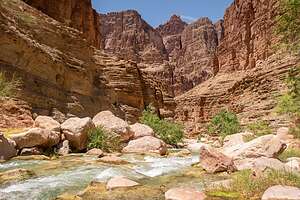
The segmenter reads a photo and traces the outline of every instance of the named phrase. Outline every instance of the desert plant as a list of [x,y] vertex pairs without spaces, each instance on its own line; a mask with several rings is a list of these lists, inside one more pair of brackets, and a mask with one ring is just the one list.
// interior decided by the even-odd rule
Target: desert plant
[[0,97],[12,97],[16,95],[17,91],[21,84],[20,80],[15,77],[17,76],[13,75],[11,79],[8,79],[3,72],[0,72]]
[[183,128],[184,127],[179,124],[162,119],[160,119],[158,115],[154,113],[151,109],[147,108],[143,113],[141,119],[140,118],[141,123],[145,124],[152,128],[159,138],[161,139],[168,144],[176,146],[182,139],[184,135],[183,132]]
[[88,149],[98,148],[106,152],[116,152],[121,151],[122,147],[121,139],[120,138],[117,134],[108,132],[104,128],[100,127],[98,127],[91,129],[88,133]]
[[222,110],[212,118],[208,126],[208,133],[211,135],[217,135],[222,137],[223,138],[229,135],[237,133],[241,130],[241,127],[238,118],[235,113],[231,112],[227,110]]
[[289,172],[281,171],[275,171],[273,170],[265,172],[264,174],[258,177],[253,177],[250,170],[241,171],[234,174],[232,178],[233,180],[231,184],[230,184],[228,188],[222,187],[212,189],[214,190],[207,191],[208,196],[227,197],[235,197],[235,199],[245,200],[252,199],[260,199],[264,191],[268,188],[275,185],[284,185],[300,187],[300,178],[299,174]]
[[252,123],[248,125],[247,124],[247,129],[253,133],[256,135],[254,136],[261,136],[265,135],[272,134],[272,129],[270,127],[268,122],[264,121],[257,121],[253,123]]

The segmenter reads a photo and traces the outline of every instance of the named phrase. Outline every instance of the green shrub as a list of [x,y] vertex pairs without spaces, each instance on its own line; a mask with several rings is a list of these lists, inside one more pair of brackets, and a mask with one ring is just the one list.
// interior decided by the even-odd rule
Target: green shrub
[[265,121],[257,121],[257,122],[249,124],[247,127],[247,129],[250,129],[248,130],[255,134],[255,136],[261,136],[265,135],[272,134],[272,130],[269,125],[270,124]]
[[101,127],[97,127],[90,130],[88,134],[88,149],[98,148],[106,152],[116,152],[121,151],[122,147],[122,145],[121,140],[119,136],[113,133],[111,133],[105,130],[105,129]]
[[146,109],[143,113],[141,118],[140,120],[143,124],[147,125],[152,128],[159,138],[161,139],[168,144],[177,146],[178,143],[182,141],[184,135],[182,126],[176,123],[170,122],[166,120],[162,119],[161,119],[154,113],[148,109]]
[[284,185],[291,186],[300,187],[300,178],[299,174],[289,172],[279,171],[274,171],[274,170],[266,172],[266,173],[259,177],[253,177],[251,170],[247,170],[241,171],[233,175],[233,182],[229,186],[229,188],[219,187],[207,192],[208,195],[211,196],[225,197],[230,195],[232,197],[237,197],[236,199],[242,200],[255,199],[261,199],[262,195],[266,189],[272,186],[277,185]]
[[11,97],[15,96],[17,91],[21,84],[20,80],[17,79],[15,75],[13,75],[11,79],[6,78],[5,74],[2,72],[0,72],[0,97]]
[[282,154],[280,154],[278,158],[282,161],[285,161],[283,162],[287,161],[288,158],[295,157],[300,157],[300,149],[296,148],[290,148],[286,149]]
[[231,112],[227,110],[223,110],[213,117],[208,126],[208,133],[212,135],[215,135],[222,136],[222,138],[226,137],[228,135],[234,134],[239,132],[241,129],[241,127],[238,119],[235,113]]

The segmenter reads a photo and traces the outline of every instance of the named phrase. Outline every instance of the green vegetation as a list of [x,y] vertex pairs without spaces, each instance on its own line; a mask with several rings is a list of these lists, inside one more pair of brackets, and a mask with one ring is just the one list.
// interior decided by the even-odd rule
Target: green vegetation
[[143,112],[141,119],[140,118],[141,123],[145,124],[152,128],[159,138],[161,139],[168,144],[176,146],[178,143],[182,141],[184,135],[183,130],[183,126],[179,125],[179,124],[167,121],[168,120],[161,119],[153,112],[148,108]]
[[246,170],[244,171],[240,171],[233,175],[233,181],[228,188],[223,187],[217,188],[207,192],[208,195],[214,197],[220,197],[232,199],[246,200],[251,199],[256,200],[260,199],[264,191],[268,188],[275,185],[283,185],[300,187],[300,175],[288,172],[270,171],[267,172],[260,177],[253,177],[250,170]]
[[272,129],[270,127],[268,122],[264,121],[256,121],[256,122],[249,124],[247,127],[248,130],[255,134],[255,136],[261,136],[265,135],[272,134]]
[[281,4],[280,6],[281,10],[280,13],[281,13],[277,18],[277,22],[276,33],[282,37],[281,43],[284,45],[289,49],[293,51],[299,50],[300,46],[299,44],[300,34],[300,0],[281,0]]
[[222,136],[222,138],[226,137],[228,135],[234,134],[239,132],[241,129],[241,127],[238,118],[235,113],[231,112],[227,110],[223,110],[214,116],[208,126],[208,133],[212,135],[217,135]]
[[283,162],[287,161],[288,158],[295,157],[300,157],[300,149],[296,148],[290,148],[286,149],[281,155],[280,154],[278,158],[282,161],[285,161]]
[[88,134],[88,149],[98,148],[106,152],[117,152],[121,151],[122,147],[122,145],[121,140],[119,136],[113,133],[111,133],[107,131],[103,128],[102,127],[98,127],[90,130]]
[[0,72],[0,97],[12,97],[16,95],[17,91],[21,84],[20,80],[17,79],[15,75],[13,75],[11,79],[8,79],[3,72]]

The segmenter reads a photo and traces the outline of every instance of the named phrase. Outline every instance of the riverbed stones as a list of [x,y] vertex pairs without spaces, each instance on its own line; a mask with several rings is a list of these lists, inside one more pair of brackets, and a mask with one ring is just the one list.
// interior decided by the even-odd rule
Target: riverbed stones
[[126,162],[128,161],[122,159],[122,158],[112,155],[108,155],[110,156],[105,156],[99,159],[98,161],[109,164],[118,165],[130,164],[128,163],[130,162]]
[[0,184],[3,184],[16,181],[20,181],[29,178],[35,174],[31,171],[26,169],[12,169],[14,170],[10,170],[0,173]]
[[154,136],[154,132],[152,128],[144,124],[137,123],[135,124],[130,126],[130,131],[133,132],[134,135],[133,138],[136,139],[146,136]]
[[165,199],[168,200],[203,200],[207,197],[206,196],[203,192],[198,191],[194,188],[173,188],[169,190],[165,193]]
[[34,147],[30,148],[23,148],[21,151],[20,155],[23,156],[37,155],[41,155],[43,152],[43,150],[37,147]]
[[161,140],[157,138],[150,136],[144,136],[146,137],[142,137],[135,140],[130,141],[126,147],[121,150],[125,153],[139,153],[143,154],[152,153],[156,153],[161,155],[165,155],[167,152],[167,147],[165,143]]
[[108,111],[103,111],[99,113],[93,118],[93,123],[94,123],[96,127],[102,127],[107,130],[107,131],[116,133],[122,137],[120,138],[124,141],[129,141],[133,136],[133,132],[130,131],[130,128],[127,122],[122,119],[115,116],[112,112]]
[[86,153],[87,155],[98,156],[98,157],[103,156],[104,152],[100,149],[94,148],[90,150]]
[[7,160],[17,155],[16,144],[14,141],[7,138],[1,133],[0,134],[0,160]]
[[288,146],[277,137],[273,135],[266,135],[255,139],[249,142],[245,143],[238,144],[233,146],[224,147],[222,151],[224,154],[235,159],[251,158],[264,157],[274,158],[281,154],[286,148]]
[[269,188],[265,191],[262,197],[262,200],[299,200],[300,198],[300,189],[296,187],[286,186],[281,185],[277,185]]
[[95,127],[93,122],[92,122],[91,118],[88,117],[84,118],[73,117],[65,121],[61,126],[62,131],[65,136],[66,140],[68,140],[70,143],[71,148],[73,148],[80,151],[85,149],[87,148],[88,134],[89,130],[90,130]]
[[37,128],[33,128],[23,133],[12,135],[11,134],[11,139],[15,141],[19,149],[25,148],[38,147],[49,148],[53,146],[58,144],[60,140],[60,133],[58,132],[45,129]]
[[220,152],[216,149],[211,147],[206,146],[208,147],[203,146],[200,150],[200,165],[203,169],[209,173],[215,173],[227,171],[232,172],[236,170],[236,168],[234,164],[233,159],[227,156]]
[[46,116],[39,116],[35,119],[34,123],[34,127],[45,129],[49,129],[48,130],[60,132],[60,123],[53,119],[53,118]]
[[111,190],[119,188],[127,188],[134,187],[139,185],[140,184],[127,178],[122,176],[118,176],[113,178],[108,181],[106,186],[107,190]]

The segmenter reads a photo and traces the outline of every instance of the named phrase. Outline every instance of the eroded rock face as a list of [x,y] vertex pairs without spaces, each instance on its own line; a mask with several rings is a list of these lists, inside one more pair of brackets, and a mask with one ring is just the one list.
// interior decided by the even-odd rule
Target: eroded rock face
[[138,12],[133,10],[127,10],[129,11],[117,12],[109,13],[105,15],[100,15],[101,25],[101,31],[104,42],[104,49],[107,51],[111,51],[117,54],[122,58],[136,61],[140,62],[151,63],[161,63],[165,60],[169,60],[164,46],[163,41],[159,33],[146,22],[143,20]]
[[98,48],[101,46],[100,25],[99,22],[99,16],[97,12],[92,8],[91,0],[79,0],[81,1],[75,0],[24,0],[25,2],[48,15],[56,20],[65,24],[68,26],[75,28],[81,31],[89,42]]

